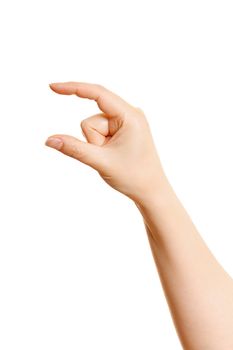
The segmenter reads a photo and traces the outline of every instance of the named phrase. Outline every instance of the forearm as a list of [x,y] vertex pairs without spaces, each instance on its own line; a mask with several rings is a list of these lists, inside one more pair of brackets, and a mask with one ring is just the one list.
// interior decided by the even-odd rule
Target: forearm
[[146,200],[135,203],[143,216],[151,248],[165,294],[178,334],[184,348],[188,350],[227,350],[233,349],[233,281],[230,277],[216,260],[197,231],[192,221],[168,182],[155,194],[151,193]]
[[[168,181],[164,180],[164,174],[144,112],[128,103],[119,96],[100,85],[81,82],[51,83],[52,90],[60,94],[69,95],[75,94],[80,97],[95,100],[103,113],[92,116],[82,121],[81,126],[85,137],[88,142],[84,142],[70,135],[56,134],[46,140],[46,145],[54,148],[65,154],[78,160],[98,171],[101,176],[110,186],[123,193],[134,201],[143,215],[151,247],[165,293],[180,338],[186,350],[233,350],[233,282],[215,259],[198,233],[191,220],[173,191]],[[150,189],[146,190],[145,186],[155,186],[154,190]]]

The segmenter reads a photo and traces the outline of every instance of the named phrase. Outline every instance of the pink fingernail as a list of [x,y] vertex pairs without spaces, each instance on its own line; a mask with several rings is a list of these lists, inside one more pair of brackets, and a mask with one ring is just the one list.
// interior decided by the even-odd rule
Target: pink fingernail
[[51,137],[47,139],[45,143],[45,145],[46,145],[55,149],[60,150],[63,145],[63,140],[59,138],[53,137]]

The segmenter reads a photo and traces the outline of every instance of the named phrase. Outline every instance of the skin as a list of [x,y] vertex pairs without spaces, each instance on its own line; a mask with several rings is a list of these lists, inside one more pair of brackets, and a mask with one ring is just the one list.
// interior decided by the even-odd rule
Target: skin
[[64,154],[78,160],[95,169],[110,186],[133,200],[143,218],[151,249],[164,292],[178,336],[184,349],[191,350],[233,350],[233,281],[215,258],[201,237],[188,214],[177,197],[167,178],[160,161],[145,114],[141,109],[133,106],[111,91],[100,85],[81,82],[50,83],[50,88],[58,94],[69,95],[75,94],[79,97],[95,100],[101,112],[82,121],[81,127],[87,142],[82,141],[72,136],[61,134],[55,134],[49,137],[45,144],[58,150]]

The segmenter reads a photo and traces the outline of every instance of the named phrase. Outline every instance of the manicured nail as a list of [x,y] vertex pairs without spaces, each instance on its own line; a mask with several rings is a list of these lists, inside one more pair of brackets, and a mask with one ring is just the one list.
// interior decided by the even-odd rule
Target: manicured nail
[[51,88],[54,86],[58,85],[60,83],[55,83],[57,82],[53,83],[50,83],[49,86]]
[[47,139],[45,143],[45,145],[49,146],[50,147],[54,148],[58,150],[60,150],[63,145],[63,140],[59,138],[51,137]]

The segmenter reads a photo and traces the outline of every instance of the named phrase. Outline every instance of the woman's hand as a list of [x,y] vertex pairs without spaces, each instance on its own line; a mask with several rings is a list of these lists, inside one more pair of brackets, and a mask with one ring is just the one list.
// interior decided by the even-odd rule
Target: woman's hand
[[151,192],[155,193],[166,181],[166,177],[162,168],[152,137],[148,123],[142,110],[131,105],[117,95],[100,85],[81,82],[67,82],[63,83],[56,83],[50,84],[51,89],[57,93],[67,95],[75,94],[80,97],[95,100],[102,113],[94,115],[82,121],[81,126],[82,130],[87,142],[84,142],[72,136],[61,134],[56,134],[49,137],[46,142],[46,145],[54,148],[69,156],[74,158],[94,168],[109,185],[135,201],[140,202],[147,198]]
[[[141,109],[132,106],[102,86],[93,84],[68,82],[64,83],[52,84],[51,87],[55,92],[63,94],[75,94],[81,97],[95,100],[103,113],[98,114],[82,121],[81,126],[84,134],[88,142],[83,142],[71,136],[65,135],[53,135],[53,143],[51,138],[47,140],[46,144],[55,148],[67,155],[73,157],[97,170],[106,182],[115,189],[123,193],[133,200],[142,214],[154,259],[177,332],[184,349],[209,349],[214,350],[233,349],[233,337],[232,333],[233,315],[233,283],[230,277],[217,261],[199,234],[196,228],[167,180],[159,160],[146,118]],[[55,136],[58,140],[54,144]]]

